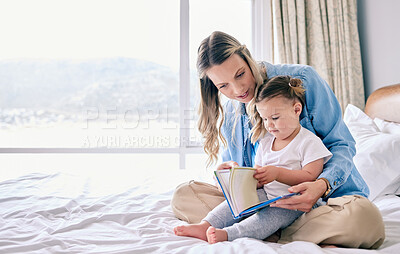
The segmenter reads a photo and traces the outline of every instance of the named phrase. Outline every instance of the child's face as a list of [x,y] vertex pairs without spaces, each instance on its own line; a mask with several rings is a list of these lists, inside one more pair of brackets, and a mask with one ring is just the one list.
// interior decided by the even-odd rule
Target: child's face
[[302,108],[301,103],[296,101],[290,100],[280,96],[270,99],[266,99],[256,104],[257,110],[262,118],[263,120],[264,126],[267,130],[269,132],[277,138],[283,140],[289,137],[296,129],[300,127],[299,118]]

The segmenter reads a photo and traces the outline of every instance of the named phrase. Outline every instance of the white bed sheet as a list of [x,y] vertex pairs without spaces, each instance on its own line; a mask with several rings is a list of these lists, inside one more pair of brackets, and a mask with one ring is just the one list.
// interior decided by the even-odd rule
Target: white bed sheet
[[62,172],[53,174],[33,173],[0,182],[0,253],[197,253],[335,253],[400,253],[400,198],[396,196],[388,196],[377,199],[375,203],[381,211],[385,222],[386,232],[386,240],[379,250],[367,250],[338,248],[334,249],[323,249],[314,244],[305,242],[294,242],[284,245],[245,238],[211,245],[201,240],[187,237],[178,237],[173,234],[173,227],[184,223],[174,217],[170,207],[171,196],[177,183],[190,179],[190,172],[179,171],[153,174],[149,177],[126,177],[126,171],[115,175],[115,171],[108,174],[92,174],[80,175]]

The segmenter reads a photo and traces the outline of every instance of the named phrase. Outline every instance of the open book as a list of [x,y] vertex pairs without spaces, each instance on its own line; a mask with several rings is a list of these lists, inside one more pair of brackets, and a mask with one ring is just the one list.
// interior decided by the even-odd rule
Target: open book
[[292,193],[280,196],[273,199],[260,202],[257,193],[257,180],[253,176],[256,168],[246,167],[233,167],[235,168],[214,171],[217,180],[221,188],[229,206],[233,216],[235,219],[250,215],[260,209],[263,208],[280,199],[289,197],[298,194],[296,193]]

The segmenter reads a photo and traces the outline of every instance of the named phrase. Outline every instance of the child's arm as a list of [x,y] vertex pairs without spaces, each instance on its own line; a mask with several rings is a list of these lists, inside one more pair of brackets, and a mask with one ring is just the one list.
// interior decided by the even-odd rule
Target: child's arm
[[307,164],[300,170],[291,170],[279,167],[274,166],[270,166],[258,167],[258,169],[256,164],[256,171],[254,177],[258,180],[258,184],[262,185],[266,184],[275,180],[282,183],[292,186],[305,182],[313,181],[319,176],[323,169],[324,161],[323,157],[320,159],[316,160]]

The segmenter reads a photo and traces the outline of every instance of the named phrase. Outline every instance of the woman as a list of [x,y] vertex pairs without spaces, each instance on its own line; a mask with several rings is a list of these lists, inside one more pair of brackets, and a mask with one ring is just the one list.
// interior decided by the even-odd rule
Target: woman
[[[384,240],[384,226],[378,209],[366,198],[369,193],[368,187],[357,170],[352,160],[355,154],[355,142],[342,119],[341,108],[333,92],[328,85],[315,71],[312,67],[303,65],[274,65],[264,62],[257,64],[252,58],[247,48],[230,35],[220,32],[215,32],[201,42],[198,52],[197,66],[200,78],[201,97],[199,129],[204,138],[204,150],[209,156],[211,162],[215,162],[220,151],[220,140],[224,147],[222,154],[222,164],[216,169],[226,169],[235,165],[253,167],[258,143],[252,144],[250,138],[251,125],[245,106],[253,99],[256,88],[268,79],[278,75],[288,75],[302,80],[305,90],[305,104],[300,117],[300,124],[318,136],[333,155],[327,163],[316,181],[303,183],[290,187],[289,192],[300,192],[300,195],[276,202],[273,206],[309,212],[301,217],[284,231],[281,238],[282,242],[301,240],[352,247],[378,248]],[[322,206],[310,212],[312,207],[321,197],[323,201],[340,208],[328,210]],[[181,199],[182,190],[177,189],[172,202],[175,211]],[[219,97],[220,92],[230,99],[223,108]],[[318,232],[313,235],[309,230],[302,230],[317,223]],[[347,228],[352,230],[341,230],[339,234],[331,235],[340,228]],[[324,211],[322,216],[312,216],[320,211]],[[188,188],[188,185],[183,185],[179,188]],[[326,229],[321,231],[321,226]]]

